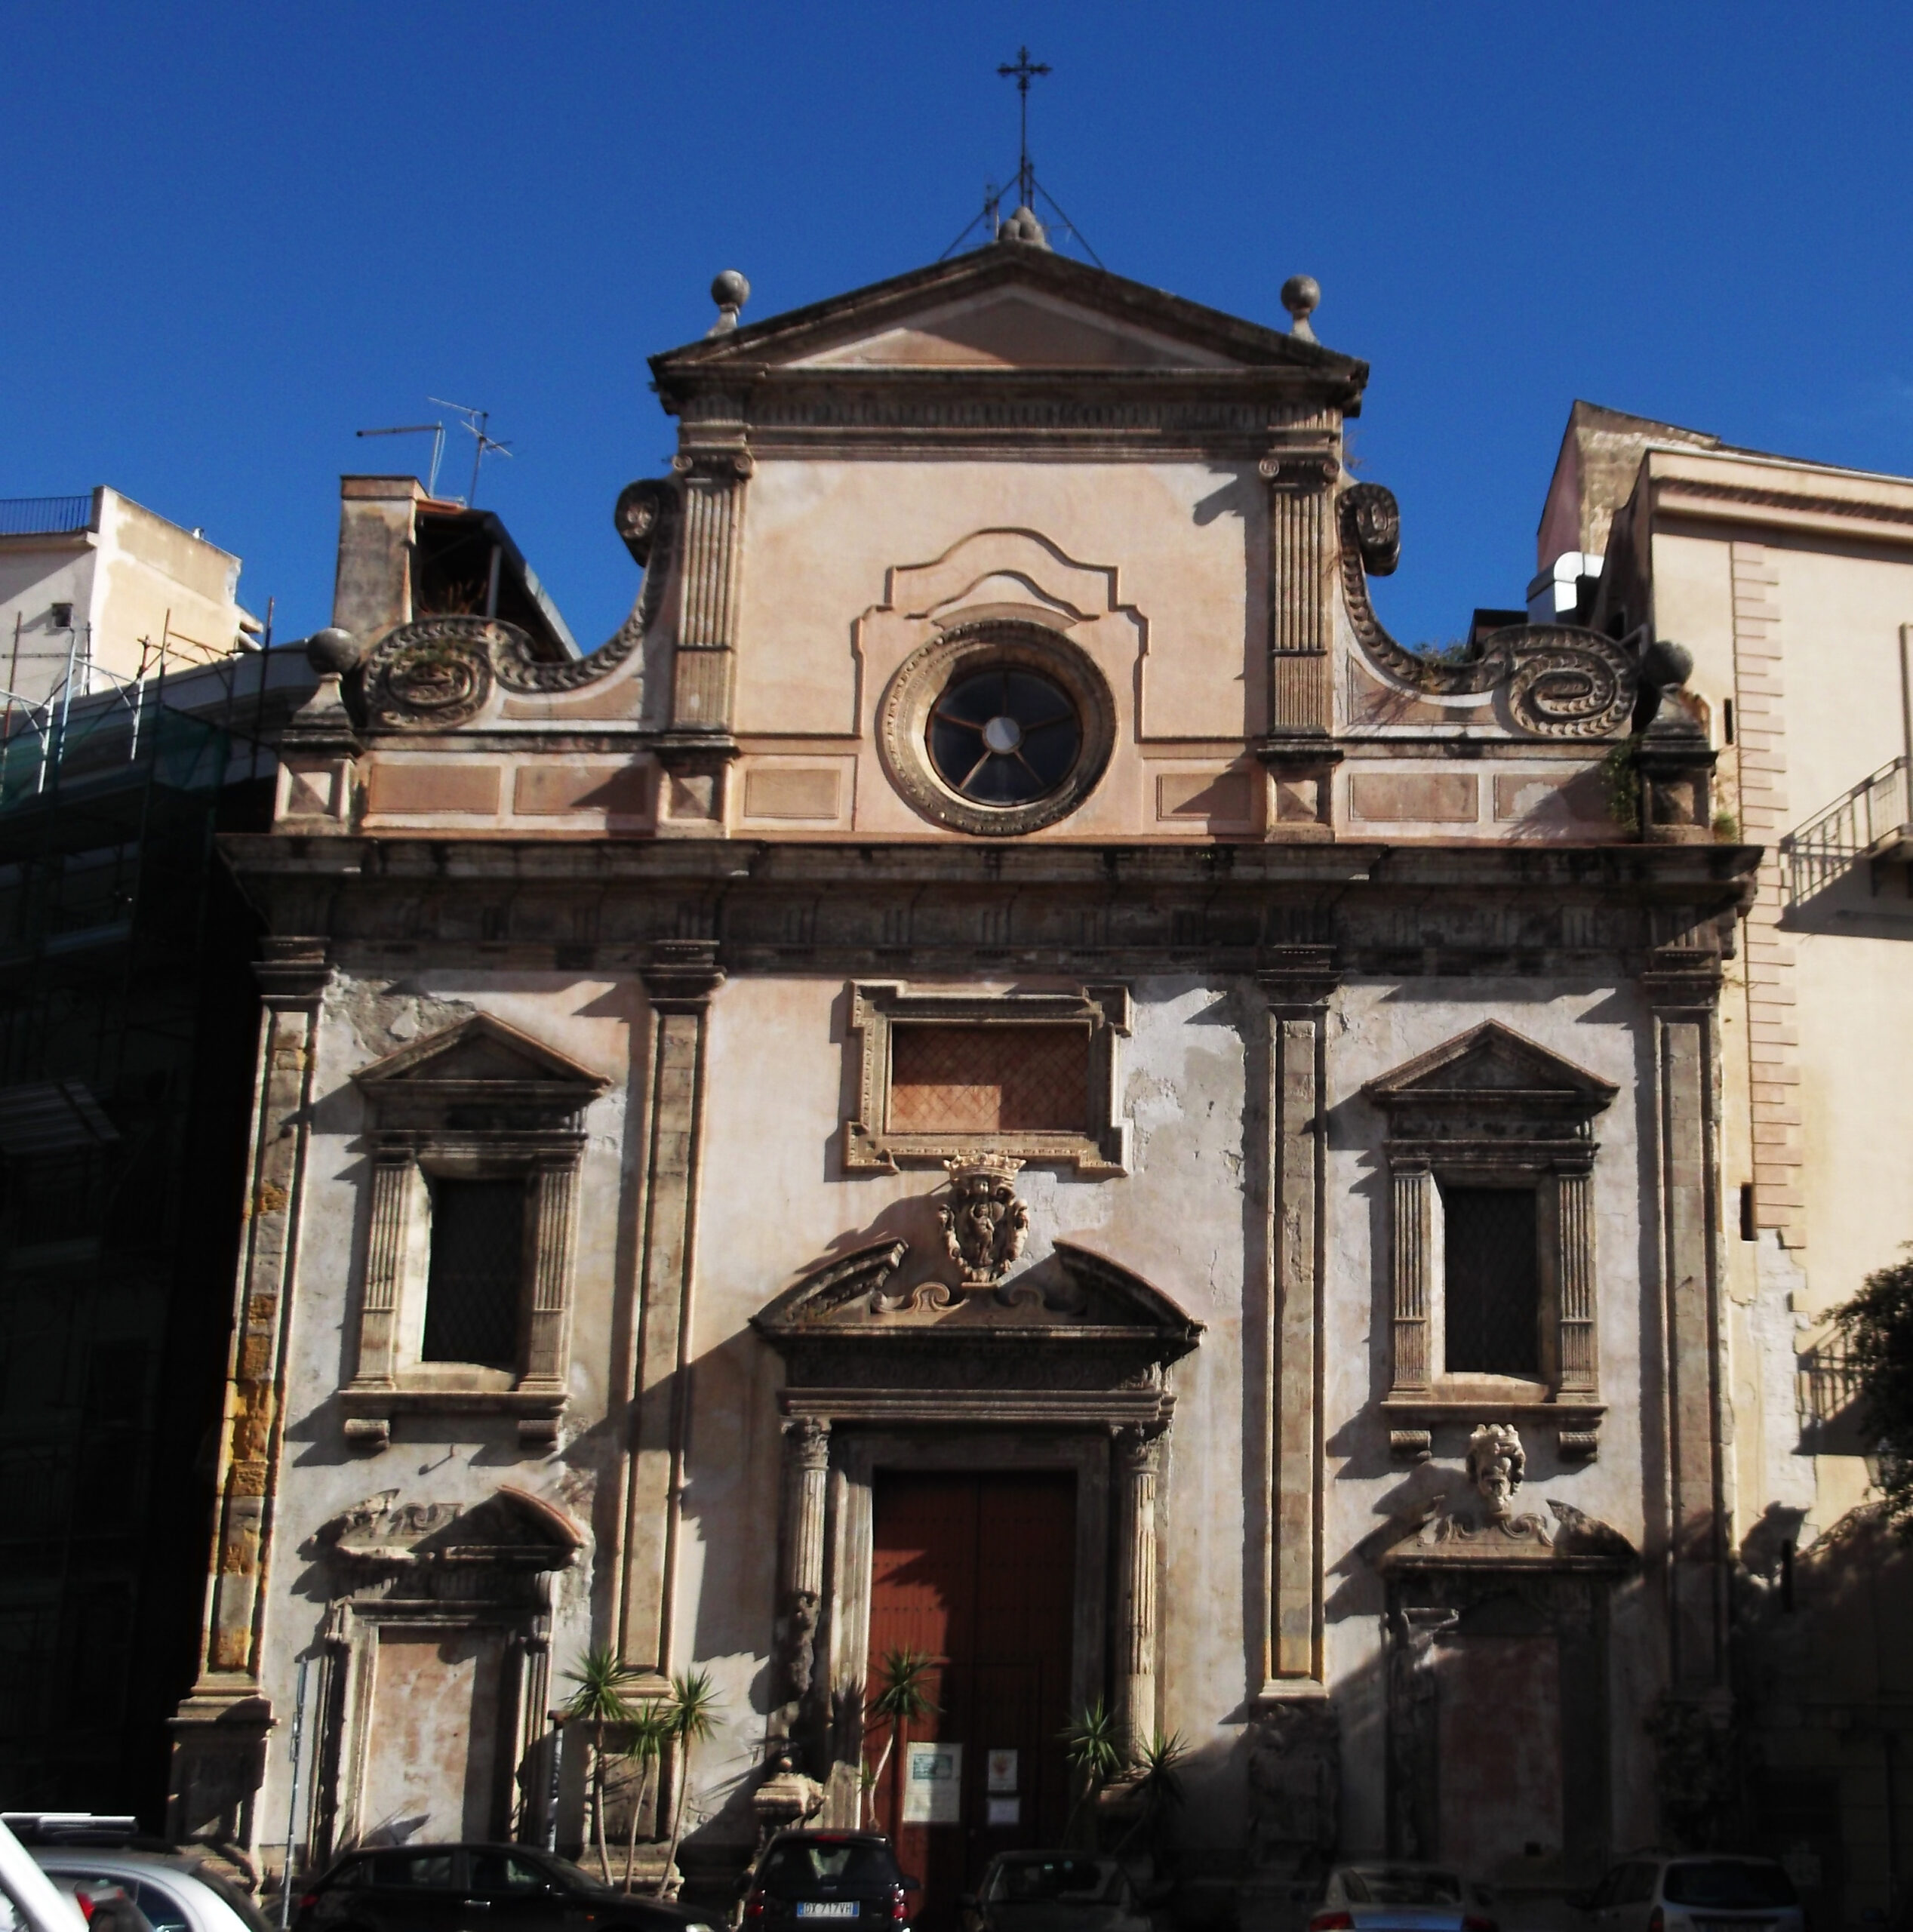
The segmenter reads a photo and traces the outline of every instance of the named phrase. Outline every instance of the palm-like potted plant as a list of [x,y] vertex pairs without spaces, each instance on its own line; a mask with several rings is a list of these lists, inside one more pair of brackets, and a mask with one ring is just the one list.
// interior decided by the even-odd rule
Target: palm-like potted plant
[[629,1718],[624,1758],[632,1767],[635,1784],[629,1816],[626,1855],[623,1884],[627,1894],[635,1890],[636,1845],[644,1807],[650,1797],[662,1755],[672,1736],[672,1711],[669,1706],[659,1700],[636,1706]]
[[697,1669],[673,1677],[672,1700],[664,1714],[669,1737],[678,1750],[677,1783],[669,1850],[664,1866],[663,1894],[675,1900],[683,1882],[675,1864],[683,1832],[694,1747],[715,1734],[721,1706],[715,1685],[708,1671]]
[[1104,1789],[1121,1774],[1125,1758],[1116,1720],[1103,1698],[1093,1699],[1065,1727],[1061,1734],[1066,1758],[1079,1780],[1079,1790],[1066,1826],[1065,1842],[1074,1842],[1078,1823],[1087,1808],[1091,1814],[1090,1839],[1094,1839],[1093,1807]]
[[[863,1789],[870,1797],[875,1823],[875,1794],[901,1735],[908,1724],[937,1712],[937,1707],[930,1694],[929,1678],[934,1664],[930,1656],[908,1647],[886,1651],[878,1667],[878,1689],[869,1704],[866,1722],[881,1721],[887,1724],[887,1736],[875,1765],[866,1774]],[[900,1805],[894,1807],[900,1820]]]
[[563,1706],[567,1717],[590,1727],[592,1755],[586,1776],[592,1804],[592,1831],[603,1881],[609,1885],[610,1874],[604,1831],[604,1788],[607,1764],[605,1736],[607,1727],[629,1722],[635,1714],[624,1694],[638,1674],[633,1667],[623,1663],[609,1646],[591,1646],[580,1655],[577,1668],[564,1674],[578,1687]]

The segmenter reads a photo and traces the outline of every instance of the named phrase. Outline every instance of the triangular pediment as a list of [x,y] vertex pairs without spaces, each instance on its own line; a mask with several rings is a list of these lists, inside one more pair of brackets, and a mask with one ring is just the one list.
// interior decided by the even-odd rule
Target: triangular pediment
[[1139,371],[1223,371],[1289,367],[1358,391],[1367,379],[1367,365],[1290,334],[1242,319],[1029,245],[1001,243],[825,301],[753,321],[652,358],[661,383],[740,364],[760,371],[850,374],[860,371],[958,368],[1005,371],[1066,368]]
[[1496,1021],[1488,1020],[1366,1085],[1363,1091],[1385,1108],[1470,1096],[1518,1095],[1604,1108],[1615,1096],[1617,1087]]
[[488,1014],[475,1014],[447,1028],[417,1041],[358,1071],[352,1078],[361,1087],[421,1091],[456,1087],[537,1086],[544,1089],[572,1089],[581,1104],[608,1084],[606,1078],[543,1043]]
[[509,1567],[551,1569],[568,1566],[586,1540],[579,1525],[557,1504],[512,1485],[503,1485],[477,1504],[400,1501],[398,1490],[381,1492],[341,1514],[325,1527],[325,1539],[343,1556],[359,1562],[380,1564],[490,1562]]

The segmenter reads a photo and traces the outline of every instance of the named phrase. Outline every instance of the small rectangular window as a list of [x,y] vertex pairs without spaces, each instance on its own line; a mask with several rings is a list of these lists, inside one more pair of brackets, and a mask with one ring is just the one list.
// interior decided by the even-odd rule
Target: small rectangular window
[[1042,1131],[1087,1132],[1089,1108],[1089,1031],[1085,1026],[1042,1025],[927,1025],[900,1023],[893,1029],[887,1129],[893,1133],[993,1134]]
[[1733,699],[1724,700],[1723,708],[1724,738],[1726,746],[1733,746],[1736,740],[1735,722],[1735,705]]
[[431,1252],[421,1359],[512,1369],[518,1364],[520,1309],[523,1284],[526,1188],[521,1179],[472,1180],[436,1177],[432,1183]]
[[1533,1377],[1539,1373],[1539,1280],[1536,1195],[1530,1189],[1444,1187],[1441,1192],[1445,1226],[1444,1311],[1447,1371]]
[[1755,1189],[1752,1183],[1742,1183],[1739,1188],[1739,1235],[1742,1241],[1752,1242],[1757,1239]]

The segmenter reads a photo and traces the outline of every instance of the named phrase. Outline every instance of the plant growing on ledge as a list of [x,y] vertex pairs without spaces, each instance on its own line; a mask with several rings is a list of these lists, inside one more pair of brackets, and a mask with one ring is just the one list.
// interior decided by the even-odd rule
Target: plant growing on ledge
[[1834,1321],[1857,1380],[1867,1428],[1877,1438],[1877,1484],[1883,1494],[1887,1515],[1903,1537],[1913,1542],[1913,1259],[1872,1272],[1859,1293],[1835,1312]]
[[1605,789],[1607,808],[1610,816],[1621,830],[1638,835],[1641,827],[1638,755],[1641,743],[1641,734],[1634,733],[1614,743],[1603,760],[1598,770]]

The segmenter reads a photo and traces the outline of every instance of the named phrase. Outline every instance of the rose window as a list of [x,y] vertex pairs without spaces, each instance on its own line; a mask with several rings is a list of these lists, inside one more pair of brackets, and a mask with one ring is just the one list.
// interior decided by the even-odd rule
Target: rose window
[[931,709],[926,731],[926,746],[937,775],[958,796],[983,805],[1017,806],[1043,798],[1061,787],[1075,764],[1083,740],[1082,723],[1075,703],[1060,686],[1031,669],[994,666],[953,678]]

